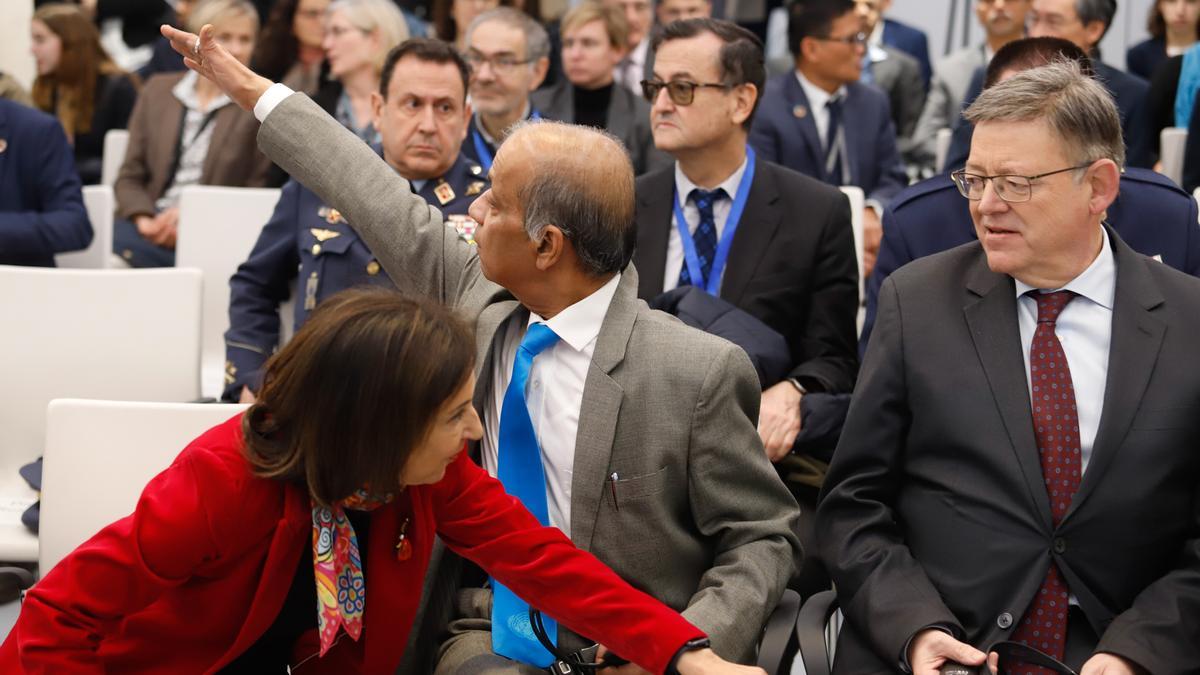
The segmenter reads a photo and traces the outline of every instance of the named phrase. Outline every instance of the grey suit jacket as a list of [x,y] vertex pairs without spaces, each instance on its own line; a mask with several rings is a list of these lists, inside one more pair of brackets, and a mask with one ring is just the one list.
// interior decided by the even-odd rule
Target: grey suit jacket
[[1200,331],[1200,281],[1136,253],[1108,229],[1117,267],[1105,401],[1091,456],[1067,515],[1054,526],[1036,443],[1012,277],[991,272],[978,241],[915,261],[888,277],[881,290],[878,318],[817,516],[818,547],[838,590],[846,621],[838,643],[834,673],[855,674],[895,672],[903,648],[918,629],[940,623],[980,650],[1012,636],[1052,563],[1057,565],[1100,642],[1093,649],[1125,656],[1156,675],[1200,673],[1200,650],[1192,617],[1200,616],[1200,436],[1200,362],[1195,357],[1195,337]]
[[929,93],[912,137],[909,157],[916,162],[937,169],[933,165],[936,155],[936,135],[939,130],[952,128],[960,116],[963,102],[975,71],[986,64],[986,44],[968,46],[950,54],[935,65]]
[[[606,130],[623,142],[630,155],[636,176],[673,164],[673,159],[655,147],[650,126],[650,109],[645,100],[619,85],[615,85],[608,109]],[[530,97],[533,106],[540,111],[546,119],[575,123],[574,98],[574,87],[565,77],[551,88],[535,91]],[[647,63],[651,62],[648,56]]]
[[[632,266],[625,271],[601,327],[584,391],[576,444],[572,499],[572,538],[578,546],[595,554],[624,578],[677,610],[712,637],[714,649],[730,658],[745,659],[751,656],[761,627],[782,592],[801,551],[793,532],[798,509],[765,457],[755,429],[760,394],[757,379],[746,354],[728,342],[688,327],[636,299],[637,275]],[[528,313],[509,292],[483,277],[476,248],[455,236],[438,211],[410,191],[408,184],[367,147],[302,95],[292,95],[271,112],[260,129],[259,144],[275,162],[341,212],[352,222],[400,290],[435,298],[455,308],[476,326],[478,377],[475,401],[480,407],[492,388],[492,357],[498,329],[512,316],[524,322]],[[607,478],[615,472],[621,477],[614,487]]]

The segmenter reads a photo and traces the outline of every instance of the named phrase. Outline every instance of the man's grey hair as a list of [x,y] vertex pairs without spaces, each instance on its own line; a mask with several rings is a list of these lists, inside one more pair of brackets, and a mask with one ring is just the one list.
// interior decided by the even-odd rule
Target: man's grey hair
[[1075,61],[1057,60],[1048,65],[1026,70],[984,91],[963,114],[972,125],[990,121],[1013,122],[1044,120],[1062,141],[1068,158],[1077,165],[1107,158],[1124,167],[1125,151],[1119,114],[1111,95],[1103,85],[1083,73]]
[[622,271],[630,261],[636,241],[636,229],[634,225],[634,174],[627,151],[619,139],[603,130],[551,121],[526,120],[513,126],[502,147],[512,143],[530,143],[538,146],[529,180],[519,189],[518,198],[524,209],[524,228],[532,241],[540,241],[547,227],[552,224],[559,228],[571,244],[583,270],[595,278]]
[[550,55],[550,44],[548,35],[544,27],[538,22],[523,12],[512,7],[498,7],[480,14],[469,25],[466,34],[465,44],[470,45],[473,33],[477,27],[487,22],[496,21],[520,31],[525,35],[526,51],[524,58],[530,60],[530,66],[539,59]]

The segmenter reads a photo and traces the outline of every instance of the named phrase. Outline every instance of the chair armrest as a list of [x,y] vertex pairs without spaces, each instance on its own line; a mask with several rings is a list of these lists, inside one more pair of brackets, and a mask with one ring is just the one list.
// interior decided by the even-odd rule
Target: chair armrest
[[801,659],[807,675],[831,675],[831,661],[827,641],[827,626],[832,615],[838,608],[836,591],[829,590],[814,594],[800,608],[795,631]]
[[756,664],[771,674],[789,673],[796,652],[795,627],[801,604],[801,599],[798,593],[790,589],[786,589],[775,609],[768,619],[763,636],[759,643],[758,658]]

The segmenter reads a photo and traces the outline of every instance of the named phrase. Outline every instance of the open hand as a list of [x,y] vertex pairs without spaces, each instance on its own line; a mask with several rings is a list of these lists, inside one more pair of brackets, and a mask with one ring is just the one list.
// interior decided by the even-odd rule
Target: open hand
[[240,107],[246,110],[252,110],[256,102],[271,85],[271,81],[256,74],[215,41],[211,24],[205,24],[198,35],[163,24],[160,29],[161,34],[168,39],[173,49],[184,57],[184,62],[187,67],[214,83]]

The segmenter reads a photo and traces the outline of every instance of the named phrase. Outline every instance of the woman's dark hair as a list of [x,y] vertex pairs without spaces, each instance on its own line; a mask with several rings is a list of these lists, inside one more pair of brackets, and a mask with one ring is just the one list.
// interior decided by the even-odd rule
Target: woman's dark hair
[[398,489],[401,472],[413,449],[424,440],[440,408],[468,379],[474,364],[474,342],[470,329],[448,309],[432,301],[408,297],[391,290],[361,288],[344,291],[322,302],[290,342],[266,362],[260,396],[243,417],[245,454],[257,476],[303,484],[316,502],[327,506],[368,485],[376,494]]
[[[1166,24],[1160,8],[1162,0],[1155,0],[1151,7],[1148,19],[1147,29],[1152,38],[1166,40]],[[1198,33],[1200,33],[1200,17],[1198,17],[1196,28]]]
[[295,14],[299,5],[299,0],[278,0],[272,8],[260,36],[252,58],[253,68],[262,76],[275,81],[281,80],[296,61],[299,53],[299,43],[294,33],[293,26]]

